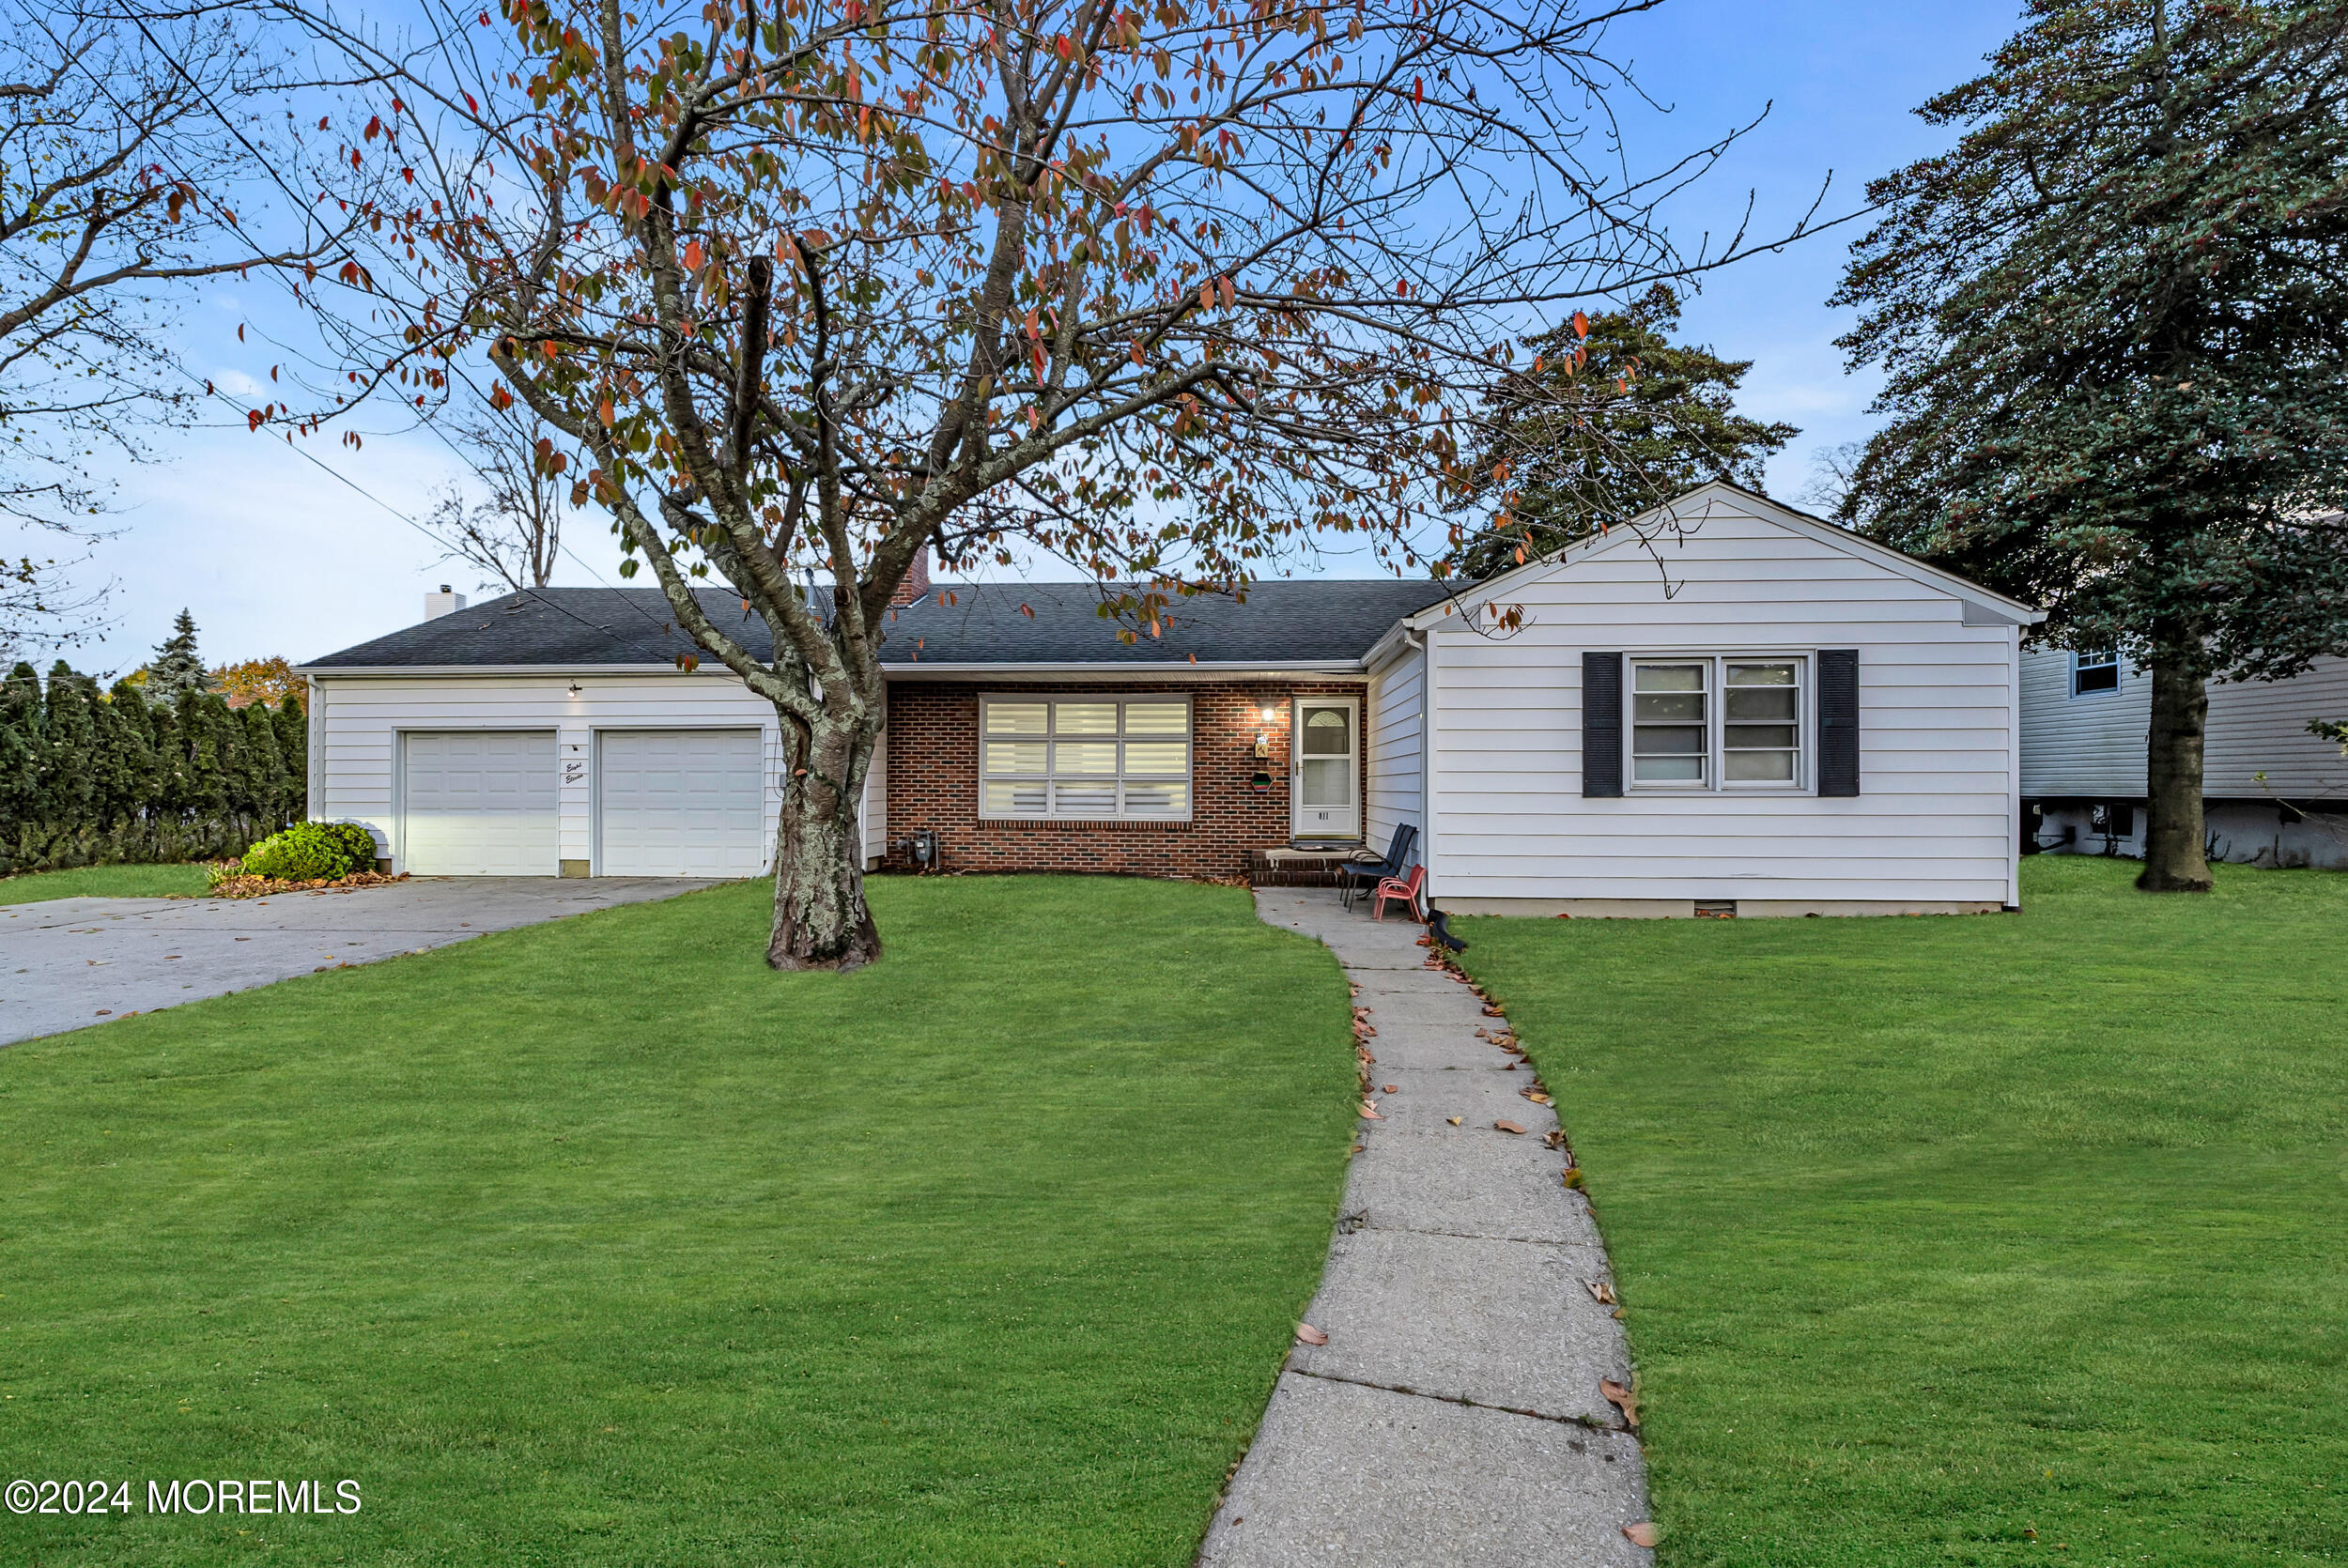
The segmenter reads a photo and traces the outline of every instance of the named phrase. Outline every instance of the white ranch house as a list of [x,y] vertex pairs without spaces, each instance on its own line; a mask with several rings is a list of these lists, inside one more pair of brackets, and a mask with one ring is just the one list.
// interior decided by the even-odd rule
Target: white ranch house
[[[1162,638],[1115,642],[1086,583],[914,588],[888,626],[888,724],[862,808],[868,865],[904,868],[925,837],[947,869],[1309,875],[1334,853],[1386,847],[1407,824],[1434,901],[1452,913],[1634,915],[1970,913],[2015,905],[2022,765],[2020,637],[2039,612],[1764,498],[1716,483],[1629,527],[1462,591],[1429,582],[1267,582],[1246,598],[1182,605]],[[772,711],[726,673],[676,667],[685,648],[657,590],[542,590],[445,614],[310,664],[313,811],[369,824],[396,868],[439,875],[756,875],[771,857],[780,743]],[[1494,629],[1501,606],[1522,610],[1516,630]]]

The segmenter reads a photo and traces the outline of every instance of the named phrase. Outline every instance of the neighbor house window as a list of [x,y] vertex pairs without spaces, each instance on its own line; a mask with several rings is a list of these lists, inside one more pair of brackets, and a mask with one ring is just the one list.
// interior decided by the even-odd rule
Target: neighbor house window
[[1799,659],[1726,656],[1631,661],[1630,775],[1632,784],[1658,789],[1726,789],[1800,786],[1803,781],[1802,746],[1805,661]]
[[1084,699],[981,699],[980,807],[981,816],[1041,819],[1182,819],[1190,813],[1190,709],[1182,698]]
[[2073,696],[2117,690],[2120,678],[2119,655],[2115,650],[2078,652],[2074,654]]

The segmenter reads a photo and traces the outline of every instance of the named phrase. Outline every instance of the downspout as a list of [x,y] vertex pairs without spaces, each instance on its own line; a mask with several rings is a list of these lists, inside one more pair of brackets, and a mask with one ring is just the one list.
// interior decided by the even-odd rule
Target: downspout
[[1427,869],[1424,896],[1430,907],[1437,891],[1434,822],[1431,809],[1435,757],[1434,651],[1430,636],[1405,626],[1404,637],[1421,653],[1421,723],[1420,853]]

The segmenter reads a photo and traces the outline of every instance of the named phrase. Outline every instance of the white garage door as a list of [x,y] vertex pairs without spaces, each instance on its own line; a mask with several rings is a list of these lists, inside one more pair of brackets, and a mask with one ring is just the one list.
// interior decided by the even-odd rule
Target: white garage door
[[757,730],[692,730],[602,731],[598,736],[598,798],[601,874],[732,878],[758,875],[765,869],[765,821],[762,735]]
[[557,739],[552,731],[410,731],[403,736],[403,869],[414,874],[552,876],[559,870]]

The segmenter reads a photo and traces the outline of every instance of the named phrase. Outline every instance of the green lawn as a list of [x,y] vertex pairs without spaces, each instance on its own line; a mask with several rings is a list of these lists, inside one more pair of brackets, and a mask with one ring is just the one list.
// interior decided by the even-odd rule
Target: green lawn
[[0,905],[74,897],[159,897],[204,894],[208,886],[206,869],[202,865],[170,864],[166,865],[108,865],[45,872],[33,872],[0,878]]
[[2138,895],[2124,861],[2026,860],[2020,915],[1902,920],[1466,921],[1467,965],[1506,1006],[1565,1115],[1614,1254],[1645,1401],[1645,1437],[1668,1566],[2077,1563],[2236,1564],[2335,1560],[2348,1553],[2348,875],[2219,868],[2212,897]]
[[286,1562],[433,1564],[1185,1564],[1255,1421],[1323,1261],[1344,1170],[1354,1072],[1343,977],[1325,949],[1260,926],[1244,891],[1104,879],[1009,878],[876,882],[887,961],[851,976],[771,975],[762,964],[767,892],[755,884],[585,916],[0,1050],[0,1476],[356,1478],[363,1493],[355,1517],[0,1519],[0,1560],[67,1564]]

